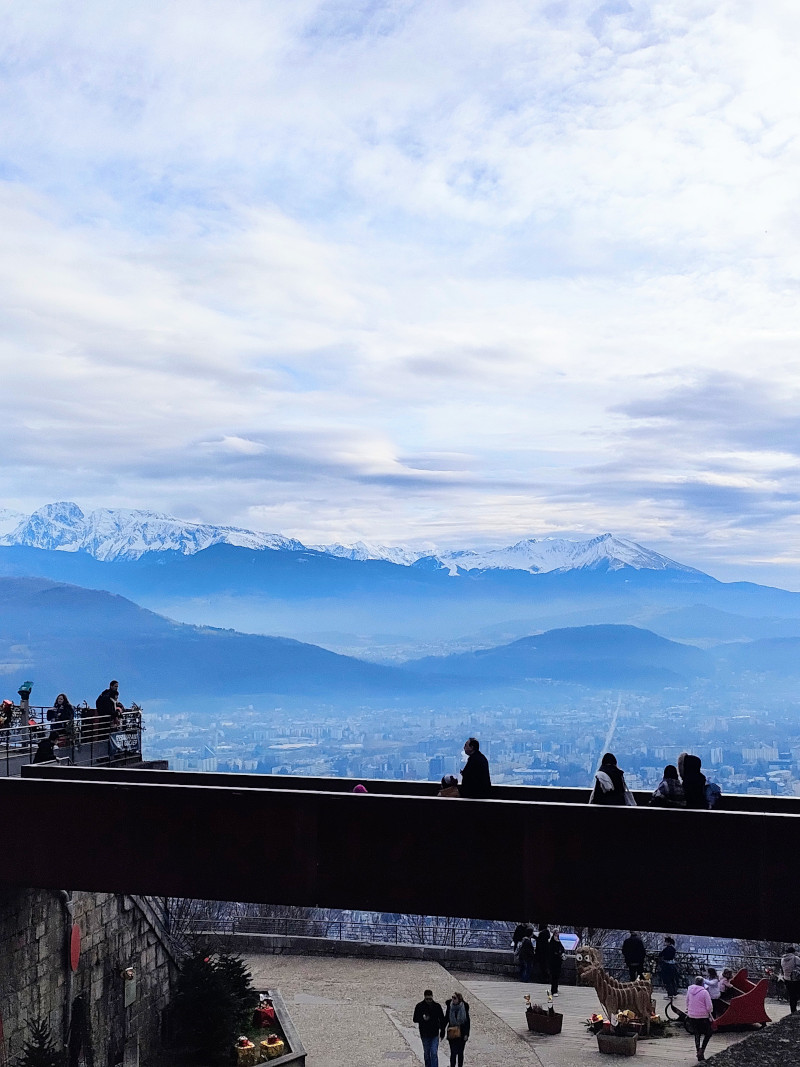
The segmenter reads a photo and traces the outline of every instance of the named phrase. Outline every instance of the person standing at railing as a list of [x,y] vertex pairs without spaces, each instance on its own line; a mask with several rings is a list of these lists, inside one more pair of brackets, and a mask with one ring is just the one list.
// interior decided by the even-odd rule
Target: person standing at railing
[[46,717],[51,724],[50,737],[54,739],[67,734],[71,731],[75,715],[75,710],[65,693],[59,693],[55,700],[53,707],[47,710]]
[[95,740],[107,740],[109,735],[110,727],[113,719],[116,714],[119,695],[119,684],[117,680],[112,680],[107,688],[96,698],[96,717],[93,734]]
[[644,977],[644,966],[647,953],[643,941],[636,931],[631,930],[628,937],[622,943],[621,950],[632,982]]
[[668,935],[664,937],[665,944],[658,956],[659,972],[666,991],[667,997],[671,1000],[677,995],[678,985],[678,971],[676,959],[675,939]]
[[479,742],[475,737],[471,737],[465,742],[464,751],[468,758],[466,764],[461,772],[460,796],[465,798],[484,799],[489,798],[491,794],[491,779],[487,757],[480,750]]
[[800,957],[796,954],[794,946],[790,945],[786,948],[781,960],[781,969],[786,987],[789,1003],[790,1013],[796,1013],[798,1006],[798,999],[800,999]]

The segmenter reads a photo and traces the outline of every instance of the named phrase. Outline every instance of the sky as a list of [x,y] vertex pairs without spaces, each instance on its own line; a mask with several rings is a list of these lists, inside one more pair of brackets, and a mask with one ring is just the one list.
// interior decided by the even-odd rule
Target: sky
[[0,6],[0,368],[3,402],[0,506],[27,512],[52,500],[75,500],[83,507],[138,507],[196,520],[280,532],[304,541],[476,545],[569,531],[580,536],[611,530],[714,574],[800,588],[800,383],[798,293],[800,282],[800,8],[789,2],[514,0],[136,0],[40,0]]

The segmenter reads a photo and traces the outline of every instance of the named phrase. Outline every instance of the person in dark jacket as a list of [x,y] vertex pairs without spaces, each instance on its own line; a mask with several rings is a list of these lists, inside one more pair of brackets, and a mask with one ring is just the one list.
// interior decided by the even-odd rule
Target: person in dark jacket
[[644,974],[644,964],[646,957],[646,950],[643,941],[636,931],[631,930],[628,937],[622,943],[622,954],[629,971],[630,980],[634,981],[638,978],[642,978]]
[[521,922],[516,927],[512,936],[512,947],[516,950],[524,937],[532,937],[533,933],[533,928],[531,924],[526,922]]
[[[447,1038],[450,1046],[450,1067],[463,1067],[464,1050],[465,1044],[469,1037],[470,1029],[469,1005],[460,993],[455,992],[452,997],[446,1001],[445,1010],[445,1021]],[[454,1027],[458,1027],[461,1036],[450,1036]]]
[[535,950],[530,936],[526,934],[521,941],[518,947],[517,954],[517,960],[519,965],[520,975],[520,981],[527,983],[532,980],[533,970],[535,959]]
[[549,964],[551,983],[551,995],[556,998],[559,994],[559,983],[564,953],[564,947],[558,936],[557,932],[553,932],[550,939],[549,946]]
[[701,761],[699,757],[683,752],[678,758],[678,770],[682,781],[687,809],[708,809],[708,804],[706,793],[707,778],[701,773]]
[[468,757],[467,762],[461,772],[460,796],[468,798],[481,799],[489,798],[491,792],[491,782],[488,761],[480,749],[479,741],[471,736],[464,745],[464,751]]
[[90,738],[97,740],[107,740],[109,735],[111,722],[117,711],[117,703],[119,696],[119,684],[117,680],[112,680],[109,685],[96,699],[94,723],[90,731]]
[[601,764],[595,776],[595,781],[590,798],[589,803],[607,805],[625,805],[627,790],[623,771],[618,767],[616,757],[611,753],[605,753],[602,758]]
[[418,1025],[421,1040],[423,1047],[425,1067],[438,1067],[438,1053],[439,1041],[445,1037],[445,1019],[443,1010],[440,1004],[433,1000],[433,994],[430,989],[426,989],[423,995],[424,999],[415,1006],[413,1017],[413,1022]]
[[536,937],[535,955],[539,981],[546,982],[550,980],[550,947],[551,935],[548,926],[540,924],[540,927]]
[[649,805],[673,808],[686,808],[686,802],[683,787],[680,781],[678,770],[674,765],[667,765],[664,769],[662,780],[653,792]]
[[677,995],[678,985],[678,971],[676,957],[675,939],[670,936],[664,936],[665,945],[659,953],[658,962],[660,975],[666,991],[667,997],[671,1000]]
[[55,740],[52,736],[42,739],[38,744],[36,752],[33,759],[34,764],[53,761],[56,759],[54,750]]

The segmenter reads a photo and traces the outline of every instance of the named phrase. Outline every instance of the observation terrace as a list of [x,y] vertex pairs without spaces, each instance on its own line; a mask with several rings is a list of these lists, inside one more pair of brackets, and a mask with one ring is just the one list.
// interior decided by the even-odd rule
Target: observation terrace
[[[364,780],[368,794],[352,794],[353,780],[36,764],[23,767],[22,777],[1,779],[0,884],[274,903],[373,911],[507,920],[534,915],[555,923],[616,928],[661,929],[726,937],[779,940],[796,934],[796,887],[800,879],[800,799],[730,795],[713,812],[588,806],[588,790],[497,785],[490,800],[440,800],[435,783]],[[39,833],[65,811],[80,832],[50,835],[43,847]]]
[[126,709],[118,721],[112,723],[107,715],[100,715],[86,706],[76,709],[76,718],[52,721],[47,719],[48,708],[37,706],[17,706],[12,709],[12,724],[0,727],[0,777],[20,776],[22,767],[33,763],[41,741],[50,736],[58,739],[54,752],[54,763],[61,765],[123,765],[141,760],[142,713],[138,706]]

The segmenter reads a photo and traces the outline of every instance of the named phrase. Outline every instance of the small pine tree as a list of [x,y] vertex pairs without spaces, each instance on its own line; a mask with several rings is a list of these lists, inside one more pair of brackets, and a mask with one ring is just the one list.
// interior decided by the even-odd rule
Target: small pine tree
[[42,1019],[32,1021],[30,1027],[31,1039],[24,1045],[22,1053],[18,1063],[18,1067],[62,1067],[65,1058],[51,1037],[49,1025]]
[[197,952],[184,961],[178,978],[175,1003],[176,1021],[185,1043],[206,1058],[226,1056],[247,1021],[256,999],[252,989],[251,976],[240,957],[224,954],[206,956],[203,952]]

